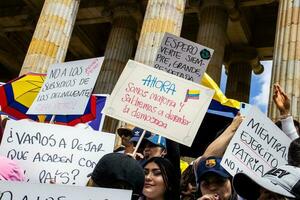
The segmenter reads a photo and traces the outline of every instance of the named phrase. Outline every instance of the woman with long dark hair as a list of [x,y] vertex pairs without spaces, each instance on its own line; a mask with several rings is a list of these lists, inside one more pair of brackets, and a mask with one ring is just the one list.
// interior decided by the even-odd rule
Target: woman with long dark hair
[[153,157],[147,161],[144,165],[145,178],[145,182],[143,190],[143,195],[145,196],[140,199],[149,200],[180,200],[180,188],[179,190],[180,181],[175,169],[171,162],[168,159],[159,157]]

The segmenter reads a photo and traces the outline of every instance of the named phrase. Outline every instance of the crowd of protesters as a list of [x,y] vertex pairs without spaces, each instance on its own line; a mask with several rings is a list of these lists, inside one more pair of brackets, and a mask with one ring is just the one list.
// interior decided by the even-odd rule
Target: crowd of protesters
[[[273,99],[281,115],[280,120],[276,123],[282,130],[292,141],[289,148],[288,157],[288,164],[283,166],[279,166],[267,172],[261,177],[251,177],[247,174],[242,172],[236,174],[233,178],[221,165],[221,159],[230,141],[245,117],[239,114],[233,119],[231,123],[222,134],[215,139],[206,149],[202,156],[195,159],[181,174],[180,165],[180,156],[178,144],[157,134],[146,132],[145,136],[135,154],[133,154],[139,139],[143,131],[142,129],[128,125],[120,128],[116,131],[122,140],[122,146],[111,153],[104,156],[100,159],[90,176],[86,186],[93,187],[99,187],[123,189],[128,189],[133,191],[132,199],[139,200],[177,200],[181,199],[186,200],[217,200],[254,199],[265,200],[274,199],[278,200],[283,199],[300,199],[300,151],[299,122],[295,121],[290,114],[290,101],[288,97],[278,84],[274,84]],[[0,180],[21,181],[25,179],[23,172],[15,161],[10,160],[4,157],[0,157]],[[4,122],[0,128],[5,129]]]

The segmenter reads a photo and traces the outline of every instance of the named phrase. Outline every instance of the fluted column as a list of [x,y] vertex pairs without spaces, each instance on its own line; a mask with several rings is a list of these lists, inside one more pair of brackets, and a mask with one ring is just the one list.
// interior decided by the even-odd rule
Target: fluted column
[[232,62],[228,68],[228,75],[226,87],[226,97],[238,100],[244,102],[249,102],[250,89],[251,79],[252,68],[250,63],[248,62]]
[[154,62],[157,51],[161,43],[164,33],[168,32],[173,34],[179,36],[181,31],[186,0],[149,0],[148,2],[146,11],[140,36],[137,49],[135,56],[135,60],[148,65],[152,66]]
[[42,10],[29,47],[21,70],[20,75],[30,72],[46,73],[48,68],[50,64],[63,62],[66,56],[67,50],[77,13],[80,0],[45,0]]
[[214,80],[218,84],[220,84],[220,79],[226,41],[226,32],[228,17],[227,11],[225,6],[223,0],[201,0],[202,3],[200,7],[199,20],[199,28],[197,38],[197,42],[200,44],[208,47],[214,49],[214,53],[211,59],[206,71]]
[[130,10],[124,5],[113,9],[113,18],[112,29],[110,33],[105,52],[105,59],[102,68],[95,86],[94,93],[110,94],[114,87],[128,60],[132,57],[135,42],[135,38],[137,26],[135,19],[130,15]]
[[[289,0],[279,0],[279,5],[277,21],[277,26],[275,40],[273,62],[272,79],[270,87],[271,91],[273,90],[272,85],[275,83],[279,83],[290,98],[291,100],[291,113],[296,120],[300,121],[300,52],[300,24],[299,12],[300,6],[299,1]],[[269,117],[274,120],[278,119],[279,114],[272,99],[273,92],[270,93],[269,104]]]
[[229,98],[235,99],[244,102],[249,102],[250,90],[252,71],[256,74],[260,74],[264,71],[264,67],[261,64],[255,47],[247,46],[243,45],[241,46],[231,46],[227,48],[226,55],[224,59],[226,66],[228,76],[226,86],[226,90],[225,95]]

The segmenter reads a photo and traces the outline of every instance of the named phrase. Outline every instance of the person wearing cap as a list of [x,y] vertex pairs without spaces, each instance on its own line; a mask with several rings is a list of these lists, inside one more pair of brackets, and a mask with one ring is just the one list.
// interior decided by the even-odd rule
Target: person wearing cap
[[95,187],[99,187],[120,189],[124,189],[133,190],[132,200],[138,199],[142,193],[144,184],[144,180],[145,178],[143,169],[137,161],[130,157],[124,154],[116,153],[111,153],[103,156],[99,161],[93,171],[90,175],[90,179],[88,181],[87,186]]
[[145,138],[144,148],[143,152],[144,158],[148,160],[149,159],[153,157],[164,157],[167,153],[166,140],[165,138],[161,136],[156,134],[153,134],[149,137]]
[[284,165],[279,167],[271,169],[267,172],[261,177],[255,175],[250,177],[248,174],[242,172],[235,175],[233,179],[233,184],[234,188],[239,195],[244,198],[250,200],[267,200],[271,199],[278,200],[282,200],[287,198],[291,199],[295,199],[300,200],[300,168],[294,166],[288,165]]
[[122,146],[121,146],[114,151],[114,152],[121,153],[132,153],[134,150],[134,146],[132,142],[130,141],[131,137],[132,139],[134,126],[128,124],[127,123],[125,127],[121,127],[117,129],[117,133],[121,138],[121,142]]
[[[143,154],[142,156],[145,161],[153,157],[164,157],[167,153],[166,138],[157,134],[152,133],[148,131],[146,131],[145,135],[139,148],[138,152],[140,152]],[[133,135],[131,139],[130,140],[134,145],[134,147],[139,140],[144,130],[140,128],[136,127],[132,130]]]
[[8,157],[0,156],[0,180],[13,181],[24,181],[25,179],[24,172],[15,161],[7,158]]
[[196,173],[197,178],[197,182],[199,189],[200,195],[202,196],[201,200],[209,199],[222,200],[237,199],[236,195],[232,189],[231,182],[231,177],[229,173],[220,165],[221,161],[221,159],[213,156],[208,157],[208,158],[201,160],[198,166]]
[[[145,163],[145,162],[151,158],[154,157],[163,157],[168,159],[174,165],[176,173],[176,176],[180,177],[180,159],[179,144],[173,141],[169,140],[162,136],[146,131],[145,135],[135,157],[136,159],[140,159],[139,162],[143,167]],[[144,130],[140,128],[136,127],[132,130],[133,135],[129,142],[132,142],[136,147],[136,144],[139,140]],[[167,154],[167,152],[172,152],[171,154]],[[132,156],[134,155],[128,154]]]
[[200,200],[209,200],[207,199],[216,200],[232,200],[238,198],[233,189],[231,182],[232,178],[220,164],[221,159],[227,147],[239,126],[244,119],[245,118],[238,113],[231,123],[220,136],[219,136],[208,146],[203,155],[199,157],[194,161],[193,166],[197,184],[197,188],[201,195]]

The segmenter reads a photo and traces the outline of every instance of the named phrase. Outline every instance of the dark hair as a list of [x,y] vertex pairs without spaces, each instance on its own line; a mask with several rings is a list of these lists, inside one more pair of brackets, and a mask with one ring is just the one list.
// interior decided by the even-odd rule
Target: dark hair
[[300,167],[300,137],[292,141],[289,147],[288,154],[288,164],[293,166]]
[[[194,165],[189,165],[184,171],[181,176],[180,183],[180,190],[182,197],[184,197],[186,196],[181,193],[184,192],[188,189],[188,186],[189,182],[192,186],[196,186],[197,185],[194,171],[193,166]],[[196,198],[196,192],[192,193],[187,197],[191,200],[197,199]]]
[[164,195],[164,199],[169,200],[179,200],[180,198],[180,191],[179,187],[180,183],[179,177],[177,175],[175,168],[171,162],[168,159],[160,157],[151,157],[144,165],[144,167],[148,164],[152,162],[153,162],[156,164],[157,164],[161,171],[164,182],[166,187],[166,191]]

